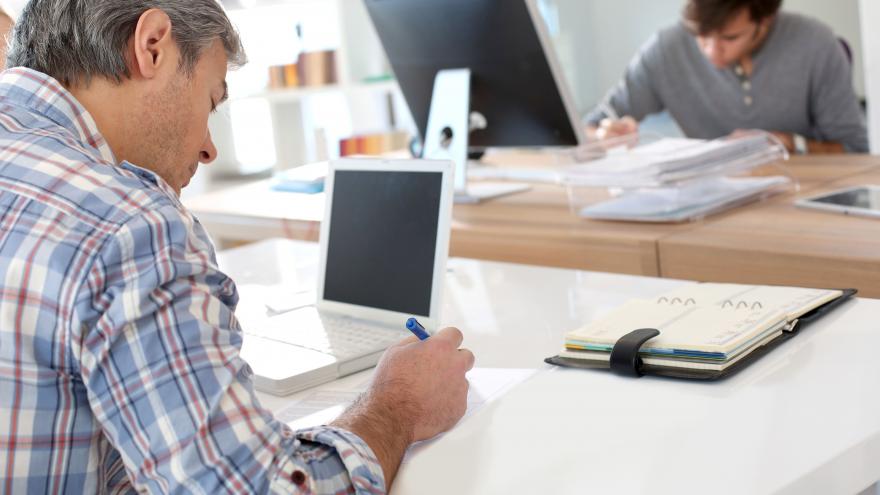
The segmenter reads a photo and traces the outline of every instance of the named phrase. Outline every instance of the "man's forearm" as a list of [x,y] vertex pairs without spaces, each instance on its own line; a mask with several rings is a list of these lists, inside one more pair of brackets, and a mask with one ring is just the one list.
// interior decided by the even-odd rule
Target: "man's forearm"
[[829,141],[816,141],[808,140],[807,142],[808,154],[832,154],[845,153],[846,149],[842,143]]
[[400,420],[401,412],[407,410],[406,404],[388,404],[382,401],[374,400],[367,394],[359,398],[346,412],[330,425],[347,430],[361,438],[373,451],[383,469],[386,485],[386,491],[390,489],[402,459],[408,447],[412,442],[413,434],[411,426],[407,426],[407,422]]
[[[807,140],[807,153],[812,154],[832,154],[845,153],[846,150],[843,144],[839,142],[825,141]],[[790,153],[796,153],[795,138],[793,133],[772,132],[782,143]]]

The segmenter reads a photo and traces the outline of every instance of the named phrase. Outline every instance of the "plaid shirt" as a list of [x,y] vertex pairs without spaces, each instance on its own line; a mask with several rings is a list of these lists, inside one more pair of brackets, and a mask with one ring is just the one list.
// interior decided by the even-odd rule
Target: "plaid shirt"
[[0,425],[0,493],[118,493],[132,491],[194,493],[373,493],[385,491],[382,470],[370,449],[355,434],[323,426],[294,433],[259,405],[253,391],[251,370],[240,357],[241,331],[233,313],[238,297],[234,283],[217,268],[212,245],[204,229],[181,204],[173,190],[157,175],[125,162],[118,164],[91,116],[56,80],[32,70],[17,68],[0,73]]

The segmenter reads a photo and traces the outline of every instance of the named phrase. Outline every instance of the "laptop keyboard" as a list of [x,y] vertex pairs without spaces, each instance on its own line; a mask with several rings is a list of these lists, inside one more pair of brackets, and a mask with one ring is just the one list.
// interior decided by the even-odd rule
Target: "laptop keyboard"
[[253,334],[272,340],[310,349],[329,354],[340,360],[350,359],[382,350],[406,337],[407,332],[380,327],[370,323],[349,318],[342,318],[325,315],[306,315],[305,319],[299,315],[295,318],[284,317],[301,311],[295,311],[270,318],[271,325],[260,326],[258,331],[246,331],[247,334]]

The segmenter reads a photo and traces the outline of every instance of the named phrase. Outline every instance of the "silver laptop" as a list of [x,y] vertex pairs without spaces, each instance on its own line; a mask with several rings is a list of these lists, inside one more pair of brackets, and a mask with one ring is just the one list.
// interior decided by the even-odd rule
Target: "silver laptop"
[[264,325],[245,329],[242,356],[254,369],[256,389],[278,395],[285,395],[374,366],[386,348],[410,334],[405,327],[406,318],[415,316],[430,332],[438,323],[448,250],[453,189],[452,163],[447,161],[409,160],[354,159],[331,162],[325,184],[326,208],[320,236],[320,261],[315,305],[300,308],[268,319]]

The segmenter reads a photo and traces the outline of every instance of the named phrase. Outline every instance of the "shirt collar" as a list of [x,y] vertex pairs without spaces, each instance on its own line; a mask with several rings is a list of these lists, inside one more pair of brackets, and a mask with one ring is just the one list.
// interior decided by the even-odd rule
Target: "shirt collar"
[[127,161],[123,161],[119,163],[119,167],[124,169],[136,175],[142,180],[146,181],[156,186],[168,196],[174,200],[175,204],[181,204],[177,193],[161,176],[150,170],[138,166]]
[[99,131],[93,118],[87,110],[54,78],[34,70],[22,67],[17,67],[0,72],[0,98],[25,107],[51,120],[79,137],[82,142],[94,148],[101,158],[111,164],[115,164],[116,160],[108,144]]
[[[100,132],[91,114],[56,80],[50,76],[21,66],[0,72],[0,100],[5,100],[25,107],[51,120],[79,137],[82,143],[92,147],[102,159],[112,166],[117,164],[115,157],[107,142]],[[159,187],[170,197],[179,200],[177,193],[159,176],[153,172],[125,161],[118,166]]]

